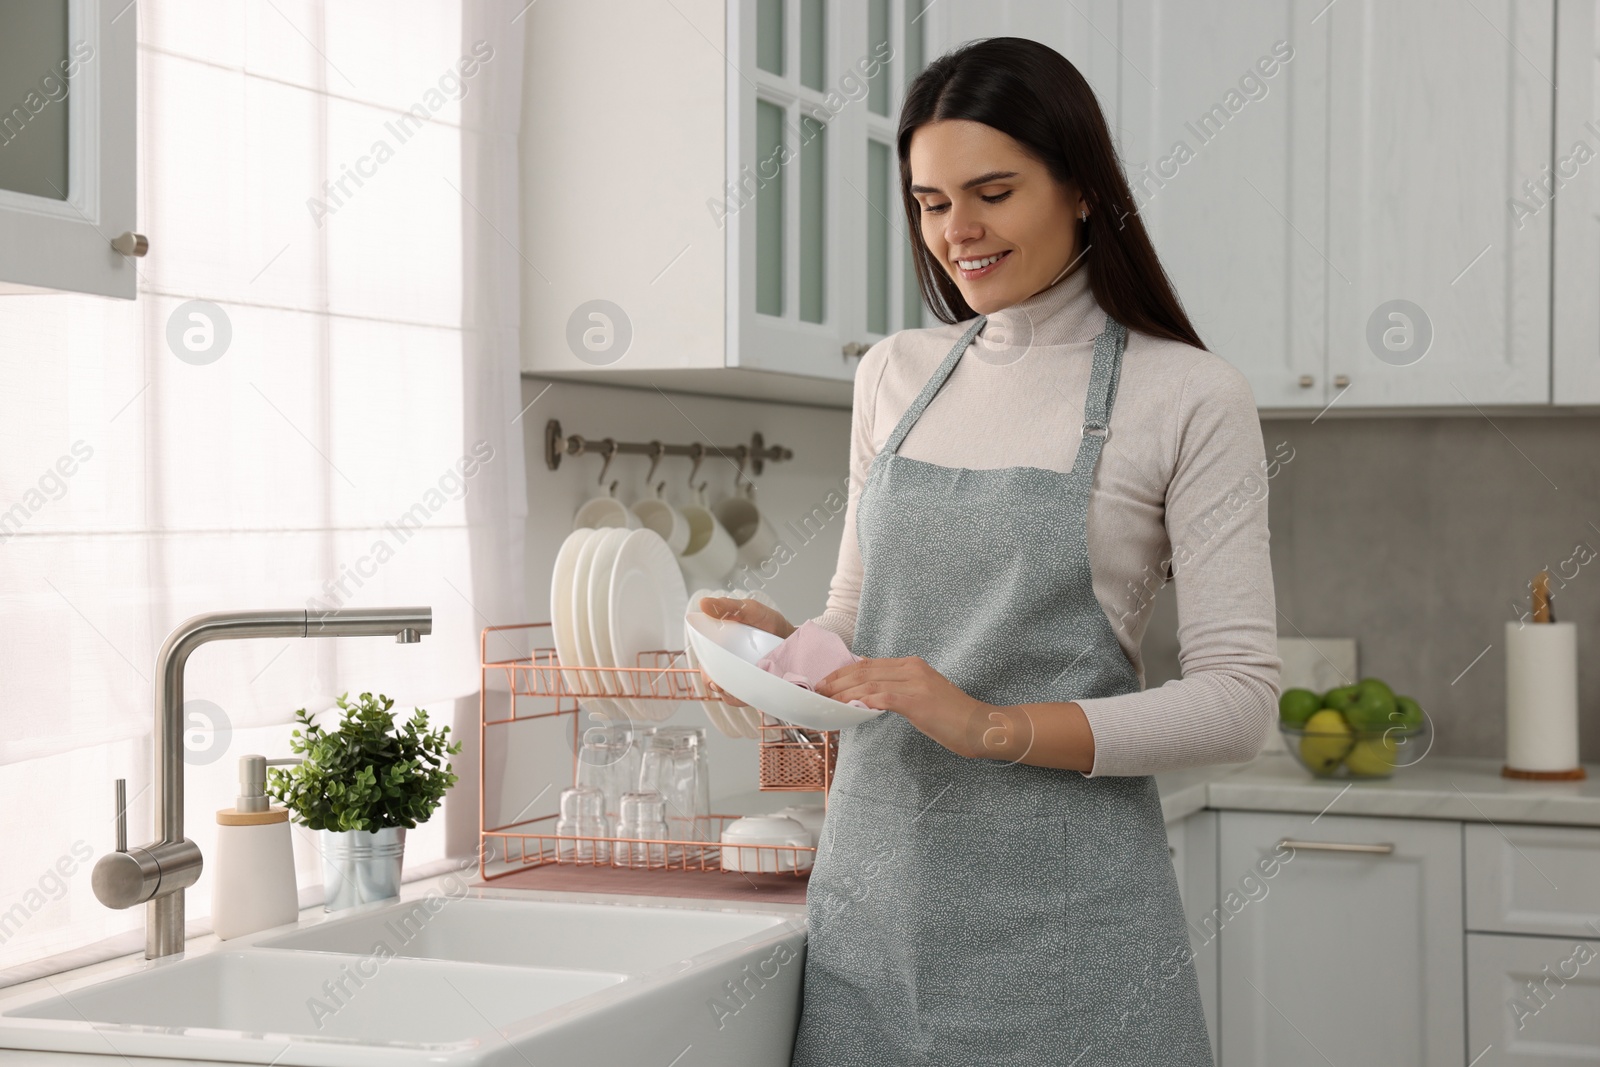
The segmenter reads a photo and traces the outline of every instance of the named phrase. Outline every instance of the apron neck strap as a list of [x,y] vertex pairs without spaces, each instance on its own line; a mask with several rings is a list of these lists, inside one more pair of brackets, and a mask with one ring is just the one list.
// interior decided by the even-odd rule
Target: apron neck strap
[[[1092,457],[1096,456],[1109,430],[1109,419],[1120,371],[1121,357],[1126,341],[1126,328],[1107,315],[1105,326],[1094,342],[1093,363],[1085,404],[1079,459],[1091,458],[1089,465],[1075,464],[1074,470],[1093,469]],[[955,343],[903,414],[884,446],[883,453],[896,453],[905,437],[952,372],[965,350],[987,321],[987,316],[979,315]]]

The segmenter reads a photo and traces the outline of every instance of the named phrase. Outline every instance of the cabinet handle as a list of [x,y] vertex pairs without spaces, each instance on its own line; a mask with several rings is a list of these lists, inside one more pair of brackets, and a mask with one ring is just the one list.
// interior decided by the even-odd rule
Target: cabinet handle
[[1350,380],[1349,376],[1342,374],[1334,376],[1333,383],[1336,387],[1342,388],[1346,387],[1350,384]]
[[128,231],[111,240],[113,250],[124,256],[135,257],[143,257],[148,253],[149,243],[145,235]]
[[1308,374],[1304,374],[1299,377],[1298,383],[1301,388],[1313,388],[1315,380],[1313,375]]
[[860,357],[871,347],[866,344],[858,342],[847,342],[842,345],[842,357],[846,359],[853,357]]
[[1284,838],[1278,844],[1279,848],[1287,847],[1298,850],[1359,853],[1370,854],[1393,854],[1395,846],[1391,843],[1375,844],[1307,841]]

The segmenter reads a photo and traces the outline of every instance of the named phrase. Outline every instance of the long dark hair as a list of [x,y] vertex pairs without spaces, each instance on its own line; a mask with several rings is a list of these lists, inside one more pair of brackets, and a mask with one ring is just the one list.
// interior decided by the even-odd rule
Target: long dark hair
[[969,42],[932,61],[911,83],[903,103],[897,134],[902,198],[913,242],[915,268],[924,300],[942,322],[955,323],[976,316],[953,280],[934,260],[921,237],[920,205],[912,194],[909,152],[913,132],[926,123],[955,119],[980,122],[1010,136],[1045,165],[1056,181],[1075,183],[1090,206],[1089,218],[1079,221],[1079,248],[1091,249],[1085,261],[1094,298],[1108,315],[1130,329],[1204,348],[1151,244],[1117,157],[1102,110],[1089,84],[1071,62],[1047,45],[1020,37],[996,37]]

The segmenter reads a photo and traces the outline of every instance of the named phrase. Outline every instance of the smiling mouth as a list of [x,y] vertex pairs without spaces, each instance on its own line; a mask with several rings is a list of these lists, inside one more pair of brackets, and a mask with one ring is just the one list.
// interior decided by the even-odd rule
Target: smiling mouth
[[1006,250],[978,257],[961,257],[954,260],[964,281],[984,277],[998,268],[1010,254],[1011,250]]

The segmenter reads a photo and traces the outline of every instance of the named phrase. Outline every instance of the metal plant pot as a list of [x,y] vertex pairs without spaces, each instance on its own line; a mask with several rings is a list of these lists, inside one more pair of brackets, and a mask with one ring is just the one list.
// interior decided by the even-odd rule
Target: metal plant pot
[[406,829],[402,827],[390,827],[374,831],[318,831],[323,862],[326,911],[335,911],[367,903],[399,897]]

